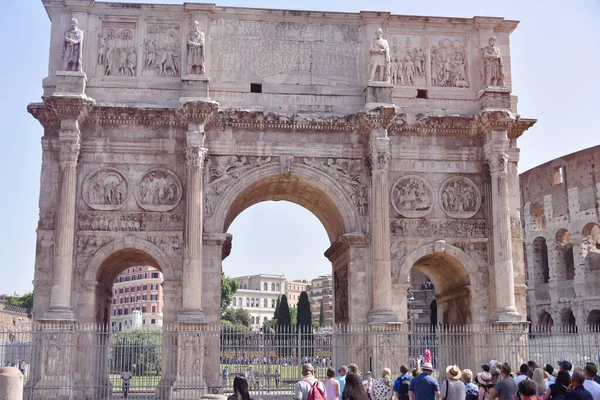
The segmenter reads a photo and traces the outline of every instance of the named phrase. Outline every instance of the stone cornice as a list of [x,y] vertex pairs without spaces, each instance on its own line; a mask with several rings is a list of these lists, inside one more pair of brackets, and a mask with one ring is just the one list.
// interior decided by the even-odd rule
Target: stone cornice
[[370,241],[368,236],[361,234],[346,234],[337,238],[335,242],[326,250],[324,254],[331,262],[335,262],[342,254],[352,247],[357,248],[365,248],[369,246]]
[[[176,108],[162,107],[100,104],[93,106],[85,105],[88,109],[86,122],[103,126],[139,125],[144,126],[163,126],[187,129],[189,123],[199,122],[205,124],[205,130],[216,129],[330,133],[349,133],[367,135],[375,128],[386,128],[389,136],[454,136],[469,138],[480,137],[492,130],[507,130],[509,139],[517,139],[538,120],[522,118],[507,110],[482,112],[473,116],[432,114],[417,114],[415,120],[410,122],[406,114],[400,112],[394,107],[382,107],[353,114],[336,115],[308,114],[265,113],[261,110],[231,108],[219,110],[216,102],[199,101],[185,103]],[[57,132],[60,126],[59,115],[69,115],[84,106],[58,101],[52,101],[52,109],[49,102],[30,104],[27,109],[48,131]]]
[[90,98],[82,96],[49,96],[43,98],[43,102],[47,109],[53,112],[59,120],[71,119],[81,121],[85,119],[95,104],[94,100]]

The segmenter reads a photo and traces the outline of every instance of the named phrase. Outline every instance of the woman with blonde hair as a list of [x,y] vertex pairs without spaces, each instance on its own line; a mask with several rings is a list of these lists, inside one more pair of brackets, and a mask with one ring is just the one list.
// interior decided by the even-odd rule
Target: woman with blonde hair
[[373,385],[374,400],[391,400],[393,395],[393,382],[391,378],[391,370],[388,368],[384,368],[382,372],[382,377],[376,379]]
[[545,395],[546,389],[546,381],[544,378],[544,371],[540,368],[535,368],[533,372],[532,377],[531,379],[536,383],[538,396],[542,397]]
[[466,394],[466,400],[478,400],[478,387],[472,382],[473,376],[473,372],[469,369],[464,369],[462,372],[462,376],[461,380],[462,380],[465,386]]

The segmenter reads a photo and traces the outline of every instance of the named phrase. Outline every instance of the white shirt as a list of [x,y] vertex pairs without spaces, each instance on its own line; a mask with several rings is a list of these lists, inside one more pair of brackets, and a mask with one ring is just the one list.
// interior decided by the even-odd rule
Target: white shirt
[[123,373],[122,371],[121,378],[122,378],[124,383],[129,383],[129,381],[132,377],[132,373],[129,371],[124,371]]
[[514,380],[517,385],[522,381],[526,379],[527,379],[527,375],[519,375],[515,377]]
[[[307,400],[308,394],[312,386],[315,382],[319,382],[312,375],[305,376],[299,381],[295,384],[294,391],[294,400]],[[320,381],[319,386],[324,393],[325,391],[325,387]]]
[[596,383],[593,379],[586,379],[583,384],[584,388],[590,392],[592,394],[593,400],[600,400],[600,384]]

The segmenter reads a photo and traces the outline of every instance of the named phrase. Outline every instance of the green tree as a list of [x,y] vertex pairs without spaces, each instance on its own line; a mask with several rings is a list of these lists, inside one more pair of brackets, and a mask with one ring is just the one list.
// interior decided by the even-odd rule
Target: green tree
[[277,318],[277,325],[280,326],[290,326],[291,324],[291,318],[290,311],[287,298],[285,295],[282,295],[278,313]]
[[111,365],[112,371],[118,372],[122,371],[125,366],[129,367],[133,374],[138,376],[145,375],[160,375],[161,371],[162,339],[162,330],[159,328],[153,328],[141,327],[141,328],[124,330],[114,335],[111,345],[112,349],[111,356]]
[[296,308],[292,308],[290,309],[291,325],[293,326],[297,325],[297,321],[298,309]]
[[6,304],[13,306],[24,308],[29,312],[31,312],[33,305],[34,295],[32,291],[21,296],[9,296],[6,300]]
[[223,315],[231,303],[234,294],[239,288],[239,283],[234,279],[227,276],[222,272],[221,281],[221,303],[220,307],[221,315]]
[[275,312],[274,310],[274,315],[273,319],[276,320],[278,319],[280,309],[281,301],[281,297],[278,297],[276,303]]
[[324,305],[323,301],[321,301],[319,315],[319,326],[321,327],[325,326],[325,320]]
[[308,294],[304,290],[300,295],[297,307],[298,312],[297,319],[297,326],[310,326],[312,323],[312,314],[309,301]]
[[240,308],[236,309],[228,308],[223,314],[220,321],[226,321],[230,322],[232,326],[241,326],[249,328],[250,326],[250,316],[249,312],[245,310]]

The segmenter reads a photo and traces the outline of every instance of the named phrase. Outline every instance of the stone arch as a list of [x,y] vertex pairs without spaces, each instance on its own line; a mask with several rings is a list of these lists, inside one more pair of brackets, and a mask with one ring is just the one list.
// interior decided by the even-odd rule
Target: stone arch
[[566,229],[560,229],[557,233],[555,239],[557,255],[556,272],[556,279],[560,281],[563,280],[573,280],[575,275],[574,257],[573,250],[573,244],[570,232]]
[[471,289],[472,277],[477,276],[477,265],[470,256],[457,247],[447,244],[443,240],[423,245],[409,253],[401,264],[399,271],[399,282],[406,282],[412,268],[416,268],[427,275],[434,284],[438,306],[438,322],[452,324],[463,324],[473,322],[473,315],[471,297]]
[[551,331],[554,322],[552,317],[550,313],[544,310],[539,314],[538,319],[538,328],[541,330]]
[[594,309],[589,312],[589,313],[587,317],[587,324],[591,326],[600,326],[600,309]]
[[536,285],[541,284],[548,283],[549,281],[550,275],[548,259],[548,252],[546,240],[545,238],[540,236],[535,239],[532,243],[533,257],[532,276],[530,277]]
[[538,231],[542,230],[546,228],[546,219],[543,205],[538,202],[531,205],[530,210],[530,227],[532,231]]
[[592,222],[585,225],[582,232],[583,236],[583,247],[582,245],[583,256],[590,270],[600,270],[600,226],[598,223]]
[[132,236],[129,236],[117,239],[105,245],[96,252],[89,262],[84,273],[84,283],[96,282],[100,283],[107,282],[112,282],[121,271],[129,266],[141,263],[146,263],[160,270],[163,274],[165,281],[171,281],[177,278],[169,258],[163,251],[151,242]]
[[[164,281],[175,281],[177,278],[171,262],[167,255],[155,245],[145,240],[132,236],[127,236],[113,241],[100,248],[90,260],[83,274],[83,283],[84,291],[78,302],[77,310],[81,322],[90,322],[108,324],[110,319],[110,310],[112,303],[112,283],[122,271],[131,266],[148,265],[156,268],[163,273]],[[168,298],[165,296],[165,303]]]
[[563,309],[560,313],[560,322],[561,326],[568,327],[572,327],[576,326],[577,321],[571,308],[569,307],[568,307]]
[[229,226],[240,213],[249,207],[260,202],[270,200],[286,200],[297,204],[312,212],[321,222],[324,226],[332,243],[340,236],[346,233],[362,232],[358,211],[350,195],[342,185],[326,173],[308,165],[294,164],[290,172],[282,173],[280,163],[272,163],[254,169],[242,175],[230,185],[220,197],[214,208],[212,215],[206,218],[205,231],[219,233],[226,232]]

